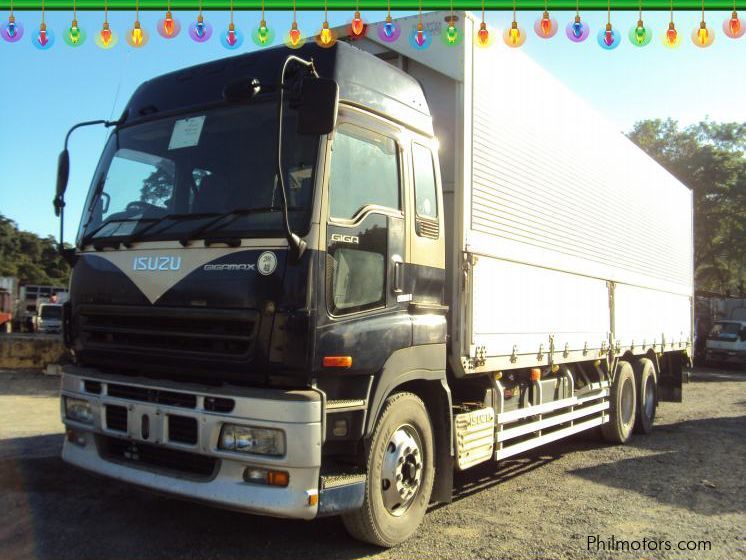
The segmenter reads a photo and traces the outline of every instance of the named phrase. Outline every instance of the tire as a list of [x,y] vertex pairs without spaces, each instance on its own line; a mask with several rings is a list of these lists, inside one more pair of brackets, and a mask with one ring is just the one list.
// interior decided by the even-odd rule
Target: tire
[[616,374],[612,383],[609,398],[609,421],[601,426],[603,439],[610,443],[625,444],[631,437],[635,421],[637,404],[634,373],[631,365],[625,361],[620,361],[617,367]]
[[649,434],[652,432],[657,406],[657,375],[655,365],[649,358],[640,358],[635,365],[635,375],[637,398],[637,408],[634,432],[641,434]]
[[408,539],[417,529],[422,521],[429,503],[435,474],[434,461],[435,454],[433,432],[427,409],[421,399],[412,393],[402,392],[391,396],[387,399],[374,430],[367,456],[367,475],[364,505],[358,510],[343,514],[342,519],[347,532],[356,539],[382,547],[392,547]]

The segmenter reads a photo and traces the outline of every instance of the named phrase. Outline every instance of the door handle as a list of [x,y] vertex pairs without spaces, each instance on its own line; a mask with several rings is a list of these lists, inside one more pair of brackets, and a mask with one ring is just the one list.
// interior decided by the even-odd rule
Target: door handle
[[394,263],[394,273],[393,284],[394,292],[399,293],[403,292],[403,262],[397,260]]

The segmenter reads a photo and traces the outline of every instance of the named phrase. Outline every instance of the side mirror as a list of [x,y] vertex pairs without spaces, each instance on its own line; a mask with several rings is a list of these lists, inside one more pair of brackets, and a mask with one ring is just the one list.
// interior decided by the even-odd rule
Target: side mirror
[[319,135],[328,134],[334,130],[337,115],[339,92],[338,84],[333,79],[309,77],[304,78],[302,82],[297,130],[298,134]]
[[64,206],[64,194],[66,190],[68,182],[70,165],[69,158],[69,153],[67,149],[64,149],[60,154],[58,160],[57,178],[56,189],[56,194],[53,203],[55,210],[55,215],[59,217]]

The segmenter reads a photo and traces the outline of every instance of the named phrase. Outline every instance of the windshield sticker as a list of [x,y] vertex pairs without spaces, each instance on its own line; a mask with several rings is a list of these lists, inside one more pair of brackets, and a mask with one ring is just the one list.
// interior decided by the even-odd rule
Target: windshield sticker
[[198,145],[205,119],[205,115],[202,116],[183,119],[175,121],[168,149],[171,150],[196,146]]

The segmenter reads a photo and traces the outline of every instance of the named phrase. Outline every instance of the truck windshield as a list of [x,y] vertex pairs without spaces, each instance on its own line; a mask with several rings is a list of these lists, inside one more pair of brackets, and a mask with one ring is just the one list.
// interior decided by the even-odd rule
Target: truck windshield
[[40,315],[42,319],[62,319],[62,307],[58,305],[45,305],[41,307]]
[[730,322],[715,322],[713,325],[708,338],[714,339],[727,340],[735,340],[738,336],[741,329],[740,323]]
[[[276,106],[268,101],[250,105],[221,107],[129,126],[114,132],[109,139],[89,193],[77,241],[136,236],[140,239],[181,239],[196,231],[204,238],[219,230],[221,235],[256,237],[283,234],[281,195],[276,175]],[[288,110],[284,129],[283,158],[291,226],[299,234],[307,234],[319,137],[295,134],[296,113]],[[237,210],[243,210],[235,220],[215,220],[219,216]]]

